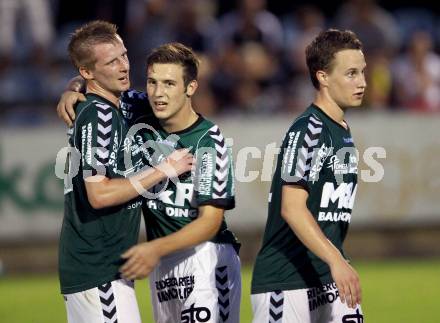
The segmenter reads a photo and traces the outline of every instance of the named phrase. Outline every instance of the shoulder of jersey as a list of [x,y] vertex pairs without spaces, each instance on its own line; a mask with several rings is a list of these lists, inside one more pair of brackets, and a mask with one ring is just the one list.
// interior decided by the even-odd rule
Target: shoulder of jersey
[[78,118],[85,113],[87,114],[90,113],[95,113],[99,105],[106,106],[110,107],[109,106],[106,102],[102,102],[100,101],[95,97],[88,97],[86,101],[78,103],[76,107],[76,112],[77,118]]
[[76,110],[76,122],[82,122],[79,120],[84,120],[84,118],[91,119],[97,118],[96,120],[101,123],[106,124],[111,124],[111,120],[113,115],[113,108],[106,101],[102,101],[95,97],[91,98],[88,98],[87,101],[78,104]]
[[213,136],[221,134],[219,127],[211,121],[206,119],[203,119],[201,123],[193,130],[195,131],[199,131],[203,139],[204,138],[209,138]]
[[315,114],[311,113],[303,113],[302,115],[298,116],[292,124],[290,128],[290,130],[304,130],[310,127],[313,130],[317,128],[321,128],[323,127],[323,123],[321,119]]

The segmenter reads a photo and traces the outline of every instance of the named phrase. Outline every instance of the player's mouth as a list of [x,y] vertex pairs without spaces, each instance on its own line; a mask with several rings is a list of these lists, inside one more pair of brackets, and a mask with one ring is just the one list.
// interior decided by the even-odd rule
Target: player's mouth
[[364,92],[358,92],[354,94],[354,97],[357,99],[362,99],[364,95]]
[[168,104],[167,102],[161,101],[154,101],[154,106],[155,110],[162,111],[164,111],[166,108]]
[[129,81],[129,79],[128,75],[126,75],[120,78],[118,78],[118,80],[125,84],[126,83],[130,82]]

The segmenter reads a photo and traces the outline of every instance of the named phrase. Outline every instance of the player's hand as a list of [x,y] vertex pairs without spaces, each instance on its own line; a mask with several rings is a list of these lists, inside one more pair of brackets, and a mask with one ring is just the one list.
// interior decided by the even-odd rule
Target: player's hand
[[331,264],[330,265],[331,273],[334,280],[337,286],[339,293],[340,298],[342,302],[347,304],[347,306],[351,308],[355,308],[359,304],[361,304],[361,289],[359,277],[355,269],[342,257]]
[[158,169],[166,174],[170,178],[174,178],[178,176],[191,170],[195,164],[195,160],[193,156],[189,151],[189,149],[180,149],[175,151],[168,156],[166,160],[157,166]]
[[160,261],[160,255],[156,246],[151,242],[146,242],[134,246],[124,253],[121,257],[127,260],[123,266],[120,269],[121,274],[124,278],[129,280],[146,278]]
[[61,119],[70,127],[72,126],[75,119],[74,105],[78,102],[81,101],[81,102],[86,101],[86,97],[82,93],[71,91],[65,91],[62,95],[60,100],[57,105],[57,113],[59,118]]

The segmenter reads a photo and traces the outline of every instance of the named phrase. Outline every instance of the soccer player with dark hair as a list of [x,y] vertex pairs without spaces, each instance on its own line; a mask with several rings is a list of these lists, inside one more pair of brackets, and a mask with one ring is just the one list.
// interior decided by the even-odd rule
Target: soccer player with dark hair
[[[197,89],[198,59],[191,49],[179,43],[171,43],[160,46],[152,51],[147,60],[147,81],[146,90],[150,106],[155,118],[147,119],[147,123],[157,131],[144,132],[145,141],[151,140],[157,143],[155,150],[165,152],[180,148],[189,148],[196,158],[196,170],[191,177],[181,178],[180,182],[170,183],[156,199],[146,199],[144,206],[144,212],[148,241],[132,248],[123,255],[129,260],[122,268],[122,273],[129,278],[142,278],[149,275],[155,320],[159,322],[218,322],[238,322],[241,287],[240,265],[237,251],[239,246],[234,236],[227,228],[223,212],[235,206],[231,154],[218,127],[193,110],[191,98]],[[175,140],[165,140],[174,136]],[[162,189],[159,184],[155,190]],[[170,282],[170,287],[163,288]]]
[[139,145],[132,137],[127,137],[128,128],[120,109],[119,98],[122,92],[129,88],[129,64],[124,43],[117,33],[115,25],[102,21],[93,21],[77,29],[72,36],[68,48],[71,59],[85,82],[86,92],[85,101],[78,104],[75,110],[77,116],[75,122],[69,132],[70,149],[66,163],[65,196],[65,210],[59,245],[59,272],[61,291],[64,296],[69,323],[102,323],[106,322],[133,323],[141,323],[137,302],[132,281],[120,277],[119,268],[124,262],[120,254],[138,242],[141,207],[140,190],[150,188],[166,179],[172,167],[176,176],[192,169],[192,156],[185,150],[176,152],[155,168],[145,169]]
[[351,213],[357,189],[357,156],[349,127],[344,118],[345,110],[361,106],[366,85],[364,72],[366,65],[361,43],[353,32],[330,29],[320,33],[306,49],[306,58],[312,82],[317,91],[314,102],[293,123],[284,137],[269,197],[268,217],[262,245],[254,265],[251,296],[255,323],[266,322],[301,323],[324,322],[364,322],[361,307],[361,289],[358,275],[344,255],[343,244],[351,218]]

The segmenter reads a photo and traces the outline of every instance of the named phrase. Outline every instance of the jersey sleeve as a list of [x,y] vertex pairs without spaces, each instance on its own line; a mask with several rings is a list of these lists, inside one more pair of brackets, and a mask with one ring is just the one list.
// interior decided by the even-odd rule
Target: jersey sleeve
[[113,119],[115,118],[113,109],[109,105],[99,102],[94,102],[84,108],[78,116],[75,126],[75,136],[74,145],[80,154],[80,162],[83,172],[84,178],[96,175],[105,175],[109,177],[108,169],[114,165],[116,159],[112,158],[111,149],[111,145],[119,138],[111,138],[118,135],[117,129],[113,129]]
[[316,170],[315,166],[320,153],[323,140],[322,132],[323,126],[322,122],[313,115],[309,115],[301,118],[295,121],[285,136],[281,149],[282,156],[281,165],[281,183],[284,185],[298,185],[310,192],[310,190]]
[[147,95],[146,93],[130,89],[130,90],[123,92],[120,99],[120,105],[122,113],[124,117],[128,122],[129,126],[133,125],[137,123],[149,123],[148,120],[154,116],[151,108],[149,104]]
[[230,148],[226,145],[225,140],[218,127],[214,124],[201,139],[196,151],[197,165],[195,180],[196,201],[198,206],[210,205],[228,210],[235,207],[235,201],[233,165],[232,156]]

